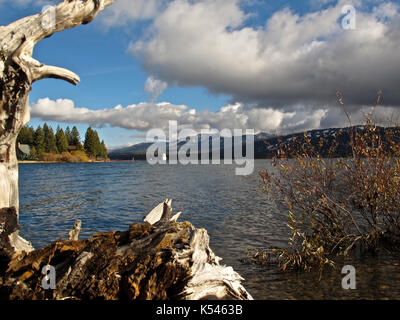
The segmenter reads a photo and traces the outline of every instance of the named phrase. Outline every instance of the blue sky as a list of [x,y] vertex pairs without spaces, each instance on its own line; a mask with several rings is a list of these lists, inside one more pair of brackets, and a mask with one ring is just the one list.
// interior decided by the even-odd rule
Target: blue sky
[[[60,80],[42,80],[34,84],[31,94],[32,118],[30,125],[37,126],[45,121],[54,126],[77,125],[83,135],[89,124],[96,127],[108,146],[117,146],[141,141],[147,130],[167,126],[168,120],[177,120],[184,127],[192,126],[197,130],[205,128],[252,128],[258,131],[281,132],[346,125],[334,102],[335,89],[344,89],[349,101],[349,107],[355,114],[367,105],[379,87],[386,89],[388,104],[379,111],[384,116],[397,110],[400,101],[396,88],[390,83],[398,80],[400,60],[392,51],[398,48],[399,20],[398,1],[333,1],[321,0],[299,1],[226,0],[174,1],[161,0],[133,1],[117,0],[114,5],[107,8],[90,24],[55,34],[35,45],[34,57],[41,62],[70,69],[82,78],[77,88]],[[0,24],[5,25],[22,17],[40,12],[46,1],[20,0],[16,1],[0,0]],[[357,10],[357,30],[343,31],[339,23],[343,17],[341,10],[346,3],[352,3]]]

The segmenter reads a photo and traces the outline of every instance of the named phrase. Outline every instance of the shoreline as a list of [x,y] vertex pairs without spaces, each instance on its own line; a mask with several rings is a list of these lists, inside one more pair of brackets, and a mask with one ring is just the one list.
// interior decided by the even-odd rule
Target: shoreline
[[66,163],[100,163],[113,162],[111,161],[91,161],[75,162],[57,161],[39,161],[31,160],[33,161],[28,160],[30,161],[18,161],[18,164],[49,164]]

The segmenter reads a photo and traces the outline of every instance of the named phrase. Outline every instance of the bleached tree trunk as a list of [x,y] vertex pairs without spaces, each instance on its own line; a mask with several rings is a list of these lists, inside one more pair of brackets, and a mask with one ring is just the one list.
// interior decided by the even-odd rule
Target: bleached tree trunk
[[[40,14],[27,17],[14,22],[7,26],[0,26],[0,209],[7,208],[13,208],[18,222],[19,201],[18,196],[18,165],[16,155],[15,145],[18,134],[21,129],[30,119],[28,101],[33,82],[46,78],[54,78],[64,80],[76,85],[80,80],[76,74],[66,69],[53,66],[47,66],[32,58],[33,48],[39,41],[61,31],[91,22],[101,10],[113,3],[113,0],[66,0]],[[15,252],[32,250],[30,244],[18,236],[18,230],[9,236],[9,244],[14,248]]]
[[[171,200],[166,200],[151,211],[141,223],[132,223],[127,231],[114,231],[94,234],[93,238],[85,240],[77,240],[81,222],[76,222],[68,240],[60,240],[26,255],[19,255],[12,258],[0,280],[0,300],[5,299],[40,300],[44,299],[65,300],[99,299],[114,300],[122,299],[137,300],[157,300],[176,299],[196,300],[200,299],[249,300],[253,299],[249,292],[242,285],[243,278],[232,268],[219,263],[222,259],[216,256],[209,246],[209,237],[206,230],[196,228],[188,222],[177,222],[179,214],[172,215]],[[42,287],[43,269],[48,264],[54,266],[57,276],[54,290],[48,292]]]

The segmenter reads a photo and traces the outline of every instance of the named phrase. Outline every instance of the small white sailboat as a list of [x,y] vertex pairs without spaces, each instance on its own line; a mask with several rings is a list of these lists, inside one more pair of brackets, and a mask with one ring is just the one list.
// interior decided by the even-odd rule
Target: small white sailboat
[[162,160],[165,161],[167,161],[167,156],[165,152],[162,156]]

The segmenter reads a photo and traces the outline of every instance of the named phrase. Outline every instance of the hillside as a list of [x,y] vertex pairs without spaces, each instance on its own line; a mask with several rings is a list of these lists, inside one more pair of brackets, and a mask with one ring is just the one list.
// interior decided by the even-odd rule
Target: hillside
[[[312,130],[305,132],[290,134],[282,136],[276,136],[266,133],[260,133],[255,136],[254,143],[255,158],[260,159],[271,158],[277,155],[278,149],[291,150],[298,150],[299,146],[305,142],[306,137],[310,139],[312,146],[323,156],[327,156],[334,142],[337,140],[337,144],[336,151],[331,155],[337,157],[346,157],[351,155],[351,149],[349,144],[350,140],[349,132],[359,130],[364,130],[364,126],[357,126],[350,128],[335,128]],[[147,150],[153,143],[140,143],[130,147],[115,149],[109,153],[110,160],[132,160],[133,157],[136,160],[145,160]],[[195,147],[193,144],[197,143],[197,150],[201,150],[201,145],[209,140],[209,150],[215,150],[212,145],[210,136],[203,136],[199,135],[195,138],[191,138],[190,142],[180,141],[177,146],[171,146],[172,153],[186,144],[186,149],[191,147],[186,143],[190,143]],[[400,142],[400,130],[397,128],[390,128],[376,127],[384,140],[389,132],[394,134],[397,140]],[[221,139],[221,144],[217,147],[223,160],[224,157],[224,139]],[[245,146],[246,136],[242,136],[243,146],[243,154],[245,154]],[[169,146],[167,142],[167,156],[169,156],[168,152]]]

